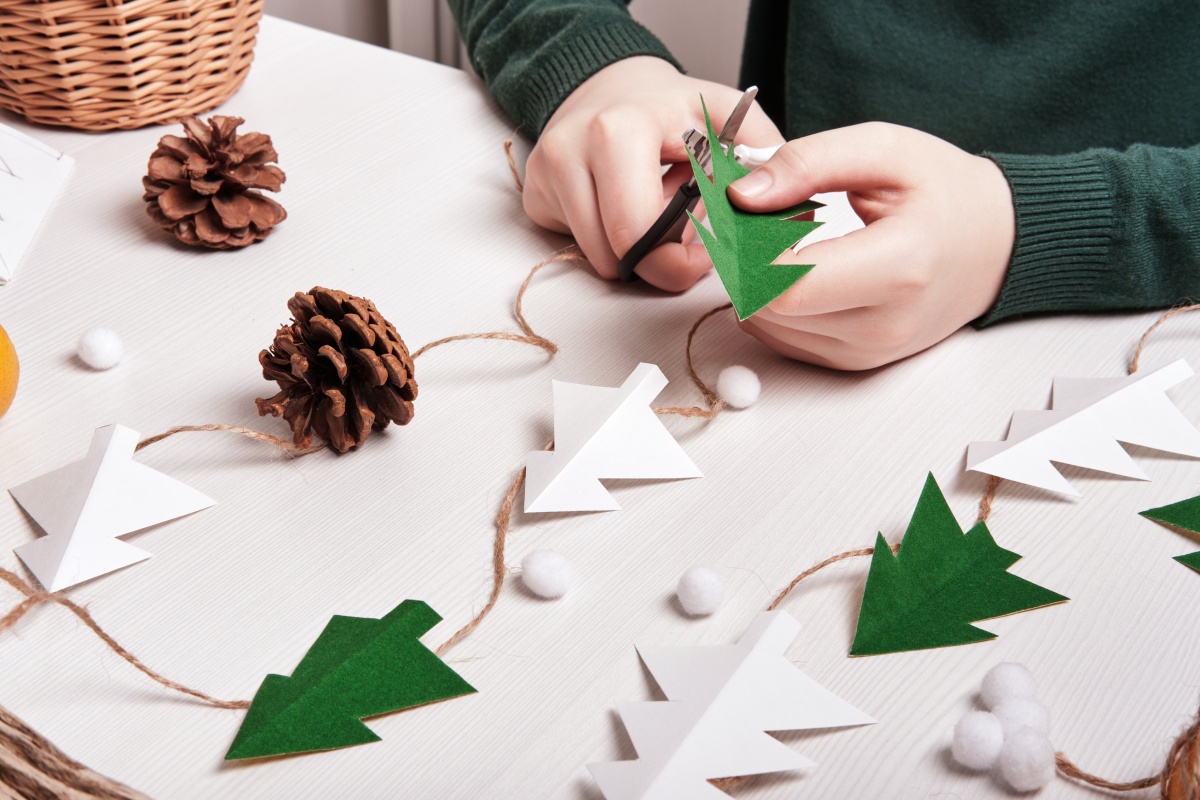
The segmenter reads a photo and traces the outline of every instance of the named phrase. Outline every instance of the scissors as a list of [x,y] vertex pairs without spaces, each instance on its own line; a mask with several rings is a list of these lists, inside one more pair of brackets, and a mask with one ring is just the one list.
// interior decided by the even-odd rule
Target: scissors
[[[681,242],[684,229],[689,219],[688,214],[694,210],[700,199],[700,190],[694,175],[689,181],[679,187],[667,207],[644,235],[631,248],[618,263],[618,274],[621,280],[628,282],[638,278],[635,272],[636,267],[649,253],[660,245],[669,242]],[[721,129],[717,139],[723,147],[730,147],[757,94],[757,86],[752,86],[746,90]],[[712,176],[712,156],[711,145],[704,133],[691,127],[683,136],[685,144],[710,180]]]

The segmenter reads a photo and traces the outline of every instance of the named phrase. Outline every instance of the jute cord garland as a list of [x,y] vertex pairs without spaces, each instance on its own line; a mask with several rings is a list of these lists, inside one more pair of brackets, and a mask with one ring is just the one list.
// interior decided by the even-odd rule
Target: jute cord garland
[[[65,797],[141,800],[145,796],[94,772],[68,757],[0,705],[0,790],[11,789],[20,797],[51,799]],[[57,604],[71,611],[116,654],[159,685],[220,709],[244,709],[250,707],[250,700],[223,700],[170,679],[149,667],[106,632],[85,608],[59,592],[47,592],[12,571],[0,567],[0,579],[26,597],[0,619],[0,634],[8,630],[35,607],[47,603]],[[515,504],[526,477],[522,468],[506,492],[495,519],[495,534],[493,550],[493,584],[489,599],[476,615],[435,650],[440,656],[467,636],[493,611],[500,597],[507,572],[505,552]],[[430,342],[412,353],[414,359],[432,349],[451,342],[480,339],[512,341],[536,346],[551,355],[557,354],[558,345],[534,331],[523,314],[523,298],[534,276],[549,264],[586,261],[573,246],[533,266],[519,288],[513,311],[522,334],[503,331],[454,335]],[[180,433],[221,431],[233,433],[273,446],[292,458],[325,450],[324,444],[302,448],[279,436],[233,424],[214,424],[177,426],[138,442],[137,451]],[[692,354],[693,339],[703,322],[732,305],[724,304],[703,314],[688,332],[685,351],[689,375],[703,396],[708,407],[669,407],[653,409],[659,414],[712,419],[724,408],[719,398],[697,375]],[[553,449],[553,439],[543,449]]]
[[[0,790],[8,789],[10,796],[37,798],[103,798],[107,800],[141,800],[146,797],[73,761],[0,705]],[[1128,792],[1160,786],[1160,797],[1170,800],[1200,800],[1200,713],[1194,722],[1177,737],[1159,774],[1128,782],[1113,782],[1080,769],[1064,753],[1056,753],[1057,769],[1064,777],[1107,791]],[[245,709],[251,704],[246,700],[222,700],[169,679],[153,670],[104,631],[85,608],[60,593],[46,592],[7,569],[0,568],[0,579],[25,597],[0,619],[0,634],[10,629],[30,610],[45,603],[54,603],[71,611],[116,654],[160,685],[218,708]],[[434,651],[440,656],[460,642],[480,625],[498,604],[508,570],[504,557],[516,500],[526,479],[523,467],[507,489],[496,516],[492,558],[492,586],[486,605]],[[553,356],[559,348],[551,341],[535,333],[523,315],[523,297],[536,273],[553,263],[586,261],[574,246],[534,266],[519,288],[514,310],[522,334],[500,331],[449,336],[426,344],[413,353],[414,359],[427,351],[450,342],[477,339],[505,340],[533,345]],[[727,303],[705,312],[688,331],[685,352],[689,377],[704,399],[705,407],[655,407],[655,413],[713,420],[725,407],[720,397],[700,378],[692,358],[695,335],[706,320],[733,307]],[[181,432],[226,431],[269,444],[293,458],[322,450],[324,446],[302,448],[281,437],[236,425],[178,426],[139,442],[137,451]],[[875,548],[867,547],[836,554],[801,572],[769,603],[768,610],[775,610],[801,583],[827,567],[851,559],[871,556]],[[1179,306],[1163,314],[1142,336],[1130,361],[1129,374],[1135,372],[1149,336],[1173,316],[1200,307],[1200,303]],[[1001,479],[988,477],[976,520],[988,521]],[[512,140],[506,140],[504,146],[516,188],[524,190],[512,156]],[[746,779],[738,777],[710,781],[721,789],[732,788]],[[543,449],[553,449],[553,439]],[[894,553],[901,545],[891,544]]]

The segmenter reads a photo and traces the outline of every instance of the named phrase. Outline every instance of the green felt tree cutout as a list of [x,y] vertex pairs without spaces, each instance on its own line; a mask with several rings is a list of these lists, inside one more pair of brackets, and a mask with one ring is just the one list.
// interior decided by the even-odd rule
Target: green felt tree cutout
[[232,760],[338,748],[378,741],[379,737],[361,722],[362,718],[473,693],[474,689],[418,640],[442,618],[422,601],[406,600],[381,619],[334,616],[289,678],[271,673],[264,679],[225,758]]
[[[1194,497],[1189,499],[1172,504],[1139,512],[1142,516],[1181,530],[1200,534],[1200,497]],[[1174,557],[1175,560],[1195,570],[1200,571],[1200,551]]]
[[975,627],[969,623],[1063,602],[1068,598],[1006,572],[1021,556],[997,545],[984,522],[977,523],[964,535],[931,473],[929,475],[898,552],[894,556],[882,534],[878,534],[850,655],[858,656],[943,647],[993,639],[996,635]]
[[785,251],[823,223],[792,219],[823,206],[818,202],[808,201],[785,210],[761,214],[746,212],[732,205],[726,194],[728,185],[750,171],[735,160],[732,146],[727,153],[720,145],[707,111],[704,106],[708,140],[711,144],[713,180],[709,179],[693,154],[688,152],[712,229],[711,233],[689,212],[692,221],[732,302],[739,319],[748,318],[784,292],[812,269],[814,265],[772,264]]

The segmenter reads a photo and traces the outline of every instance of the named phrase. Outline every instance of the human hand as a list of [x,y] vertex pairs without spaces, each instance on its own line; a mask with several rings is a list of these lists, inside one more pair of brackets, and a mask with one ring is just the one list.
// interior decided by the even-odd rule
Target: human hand
[[[653,224],[679,185],[690,179],[692,174],[681,136],[689,127],[702,125],[701,93],[713,119],[725,119],[743,94],[729,87],[684,76],[663,59],[641,55],[610,64],[576,88],[549,119],[527,162],[523,198],[525,210],[538,225],[573,236],[599,275],[612,280],[617,276],[617,262]],[[652,251],[637,268],[638,276],[666,291],[683,291],[712,267],[701,243],[667,243]],[[783,136],[757,104],[748,113],[737,139],[760,147],[783,142]],[[661,166],[664,162],[678,165],[663,177]]]
[[913,129],[882,123],[869,123],[823,132],[786,143],[770,160],[729,187],[731,202],[749,211],[762,212],[786,208],[821,192],[844,191],[866,228],[803,248],[797,255],[788,250],[776,263],[816,264],[810,273],[760,312],[742,323],[743,328],[776,352],[803,361],[839,369],[858,370],[880,366],[928,348],[992,307],[1004,281],[1015,238],[1015,217],[1009,185],[997,164],[967,153],[938,138]]

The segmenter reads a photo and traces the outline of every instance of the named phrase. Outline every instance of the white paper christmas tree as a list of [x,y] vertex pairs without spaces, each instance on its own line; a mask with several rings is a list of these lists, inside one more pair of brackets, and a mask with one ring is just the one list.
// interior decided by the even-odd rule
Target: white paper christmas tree
[[176,480],[132,460],[139,437],[137,432],[118,424],[97,429],[86,457],[13,488],[9,492],[48,535],[14,549],[16,553],[47,590],[57,591],[149,558],[152,554],[114,538],[212,506],[216,501]]
[[1195,374],[1185,361],[1179,360],[1155,371],[1114,378],[1088,379],[1056,378],[1053,383],[1051,411],[1015,411],[1006,440],[998,442],[973,442],[968,448],[967,469],[1074,496],[1080,495],[1050,462],[1057,462],[1147,481],[1148,477],[1117,442],[1200,458],[1200,433],[1166,396],[1165,391]]
[[549,512],[615,510],[620,508],[599,479],[661,479],[701,477],[701,473],[662,424],[650,404],[668,383],[658,366],[641,363],[618,389],[553,381],[555,447],[551,452],[539,451],[528,454],[524,510],[528,512]]
[[783,655],[801,626],[786,611],[761,612],[736,645],[638,647],[638,652],[669,701],[621,703],[617,706],[639,759],[587,765],[607,800],[698,800],[729,797],[707,782],[711,779],[810,768],[816,764],[769,735],[765,731],[821,729],[871,724],[876,721],[831,693],[801,672]]

